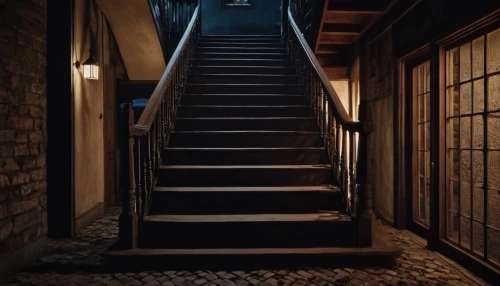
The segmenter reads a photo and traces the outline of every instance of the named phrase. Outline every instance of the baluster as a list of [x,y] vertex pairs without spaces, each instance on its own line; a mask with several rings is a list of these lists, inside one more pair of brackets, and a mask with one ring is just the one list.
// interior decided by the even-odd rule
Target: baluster
[[372,190],[368,176],[368,160],[367,156],[368,152],[368,143],[369,137],[373,129],[373,125],[370,106],[368,100],[361,100],[359,108],[359,119],[362,124],[362,129],[359,134],[358,149],[358,155],[356,175],[358,195],[359,197],[358,214],[357,223],[358,221],[359,246],[366,247],[371,247],[373,242],[375,225],[375,220],[373,210]]
[[323,89],[322,95],[323,99],[323,109],[322,111],[323,115],[323,119],[322,123],[323,127],[322,126],[323,132],[323,140],[326,141],[327,131],[326,127],[327,128],[326,124],[327,116],[327,96]]
[[137,143],[136,149],[137,151],[137,162],[135,167],[136,175],[137,189],[136,196],[136,200],[137,212],[138,216],[142,218],[143,214],[142,203],[143,202],[142,197],[142,188],[144,184],[142,180],[141,171],[141,161],[145,159],[143,155],[144,153],[142,149],[143,144],[141,144],[141,137],[138,137],[136,141]]
[[336,122],[336,136],[335,141],[336,145],[335,149],[335,175],[338,183],[339,182],[340,184],[340,168],[341,164],[340,151],[340,135],[341,137],[340,130],[340,124],[338,120]]
[[349,194],[349,185],[348,187],[349,181],[348,183],[349,177],[349,172],[347,169],[347,131],[342,125],[342,153],[341,166],[342,174],[341,172],[342,178],[342,190],[344,191],[346,207],[346,211],[349,211],[350,207]]
[[349,162],[348,166],[349,172],[349,190],[351,198],[351,206],[350,213],[355,216],[356,200],[356,189],[355,180],[354,159],[354,147],[355,143],[354,138],[354,132],[350,130],[349,135]]
[[124,110],[124,127],[127,132],[127,144],[128,150],[123,153],[124,165],[128,167],[128,181],[122,190],[122,212],[119,218],[119,237],[117,246],[122,249],[134,249],[137,245],[137,231],[138,219],[136,209],[136,202],[135,197],[136,193],[135,176],[134,167],[135,169],[134,154],[134,131],[135,133],[134,124],[134,114],[130,103]]

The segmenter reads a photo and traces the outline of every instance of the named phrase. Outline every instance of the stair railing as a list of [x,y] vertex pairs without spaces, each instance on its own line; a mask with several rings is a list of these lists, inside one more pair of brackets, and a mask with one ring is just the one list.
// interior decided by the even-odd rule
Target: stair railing
[[181,38],[186,30],[199,0],[149,0],[150,7],[152,12],[163,51],[165,59],[168,60],[174,51],[178,42]]
[[346,211],[353,217],[353,221],[359,223],[359,246],[371,246],[373,235],[373,226],[372,195],[371,188],[367,181],[367,137],[372,131],[372,122],[370,108],[367,101],[361,101],[359,109],[359,121],[354,121],[347,113],[339,97],[296,23],[295,19],[304,14],[300,9],[299,1],[293,1],[288,11],[289,25],[287,39],[288,51],[295,63],[299,77],[299,83],[303,85],[305,94],[308,98],[311,106],[311,111],[317,121],[323,140],[332,164],[332,172],[343,193]]
[[134,122],[133,111],[130,104],[125,112],[128,135],[128,153],[124,154],[123,162],[128,165],[127,191],[122,191],[122,213],[119,219],[119,240],[117,246],[123,249],[135,248],[137,241],[137,230],[138,224],[149,211],[152,191],[154,187],[156,177],[162,161],[162,151],[167,146],[170,134],[173,129],[177,108],[180,102],[180,96],[184,92],[191,59],[197,43],[199,31],[199,5],[195,10],[193,16],[168,65],[137,123]]

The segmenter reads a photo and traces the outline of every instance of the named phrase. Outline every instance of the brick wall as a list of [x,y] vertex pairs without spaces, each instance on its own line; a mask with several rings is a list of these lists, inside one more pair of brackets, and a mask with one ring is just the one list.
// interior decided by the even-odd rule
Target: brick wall
[[46,159],[46,17],[46,0],[0,0],[0,255],[15,251],[47,234]]

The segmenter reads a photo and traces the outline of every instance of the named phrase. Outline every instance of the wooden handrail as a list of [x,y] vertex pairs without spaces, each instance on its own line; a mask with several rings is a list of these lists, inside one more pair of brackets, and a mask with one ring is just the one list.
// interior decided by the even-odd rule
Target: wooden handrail
[[363,131],[361,122],[353,120],[346,111],[338,95],[335,90],[331,84],[327,75],[324,71],[307,42],[302,33],[298,27],[292,15],[290,7],[288,9],[288,19],[290,24],[292,28],[307,56],[314,69],[318,75],[321,81],[325,88],[329,98],[332,103],[334,107],[333,110],[336,114],[340,124],[344,126],[346,130],[355,131]]
[[170,79],[173,73],[174,68],[178,61],[182,51],[187,43],[190,36],[195,26],[197,19],[199,11],[199,5],[195,10],[193,14],[189,24],[185,32],[171,58],[157,86],[153,92],[148,102],[135,127],[134,135],[139,136],[146,134],[150,129],[153,121],[159,109],[162,98],[162,94],[164,90],[166,84]]

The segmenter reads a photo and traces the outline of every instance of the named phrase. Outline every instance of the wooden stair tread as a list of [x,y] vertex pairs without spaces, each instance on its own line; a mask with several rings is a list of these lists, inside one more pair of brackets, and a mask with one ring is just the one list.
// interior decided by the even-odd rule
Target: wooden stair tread
[[199,133],[204,134],[208,133],[227,134],[278,134],[296,134],[315,135],[319,135],[319,132],[311,131],[285,131],[287,130],[282,131],[278,130],[279,131],[261,130],[212,130],[204,130],[200,131],[173,131],[170,133],[185,134],[197,134]]
[[235,222],[239,222],[243,223],[248,222],[301,222],[320,221],[343,222],[350,222],[351,220],[350,216],[339,212],[332,212],[300,214],[252,214],[216,215],[149,215],[144,218],[144,221],[149,222],[166,222],[189,223],[214,223]]
[[322,164],[320,165],[161,165],[159,169],[328,169],[333,166],[329,164]]
[[323,185],[321,186],[296,186],[274,187],[245,187],[241,186],[235,187],[155,187],[154,191],[161,192],[336,192],[340,191],[339,186],[333,186]]
[[299,151],[318,150],[325,150],[325,148],[323,147],[168,147],[164,149],[167,150],[220,150],[238,150],[245,151],[258,150],[256,151],[265,150],[295,150]]
[[181,118],[177,118],[177,120],[254,120],[252,119],[259,120],[290,120],[295,119],[308,120],[312,120],[315,118],[311,117],[185,117]]
[[274,108],[310,108],[310,105],[303,104],[305,105],[181,105],[178,107],[182,107],[209,108]]
[[347,247],[330,247],[308,248],[235,248],[191,249],[138,249],[140,248],[118,251],[110,251],[106,253],[109,255],[132,255],[136,256],[165,255],[254,255],[277,254],[291,254],[295,255],[312,254],[335,254],[358,255],[364,256],[368,254],[374,254],[378,253],[385,254],[391,254],[396,255],[402,252],[402,248],[382,244],[380,245],[375,245],[372,247],[363,248]]

